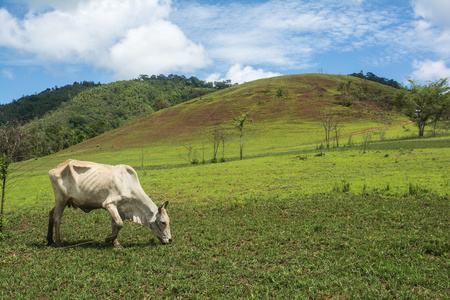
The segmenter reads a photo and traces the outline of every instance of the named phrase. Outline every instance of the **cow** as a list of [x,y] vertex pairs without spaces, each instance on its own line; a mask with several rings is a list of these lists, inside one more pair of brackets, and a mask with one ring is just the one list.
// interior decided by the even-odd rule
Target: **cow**
[[[162,244],[167,244],[172,242],[169,224],[170,220],[166,210],[169,201],[164,202],[158,207],[146,194],[140,185],[136,171],[132,167],[125,165],[113,166],[69,159],[48,172],[55,196],[55,206],[50,212],[48,225],[47,244],[59,247],[64,247],[60,238],[60,228],[63,212],[66,206],[79,208],[85,212],[101,208],[107,210],[112,219],[112,234],[106,237],[105,242],[113,242],[114,247],[121,248],[120,244],[117,240],[118,231],[123,227],[123,220],[127,219],[150,228],[152,233],[159,239]],[[53,226],[55,230],[55,241],[53,241]]]

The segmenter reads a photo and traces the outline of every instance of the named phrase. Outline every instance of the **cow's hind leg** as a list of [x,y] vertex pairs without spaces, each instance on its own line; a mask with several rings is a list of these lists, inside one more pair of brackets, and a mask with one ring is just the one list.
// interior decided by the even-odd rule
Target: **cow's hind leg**
[[123,222],[120,216],[116,206],[113,204],[107,204],[105,208],[109,213],[111,217],[112,221],[112,234],[106,237],[105,240],[107,242],[113,242],[114,246],[118,248],[123,248],[117,240],[117,237],[120,230],[123,226]]
[[57,247],[64,247],[64,246],[61,241],[60,234],[60,229],[61,221],[64,209],[66,204],[64,203],[58,203],[55,205],[53,217],[54,221],[55,233],[55,243]]
[[49,214],[48,230],[47,237],[47,245],[49,246],[54,245],[53,236],[54,219],[54,215],[55,207],[53,207]]

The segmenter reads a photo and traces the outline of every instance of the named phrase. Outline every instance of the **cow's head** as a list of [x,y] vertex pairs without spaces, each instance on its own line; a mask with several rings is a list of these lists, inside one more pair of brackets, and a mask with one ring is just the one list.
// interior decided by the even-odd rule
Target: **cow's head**
[[153,234],[159,239],[162,244],[167,244],[172,242],[169,223],[170,223],[170,220],[167,213],[166,208],[168,204],[168,201],[167,201],[163,203],[158,207],[158,211],[156,215],[155,221],[150,223],[150,227]]

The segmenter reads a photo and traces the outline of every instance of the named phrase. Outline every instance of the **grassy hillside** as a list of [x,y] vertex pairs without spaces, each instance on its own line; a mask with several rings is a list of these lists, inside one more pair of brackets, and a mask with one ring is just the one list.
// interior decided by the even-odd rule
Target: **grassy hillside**
[[[449,297],[450,209],[450,179],[447,167],[450,163],[450,136],[444,133],[440,136],[417,139],[415,129],[404,117],[387,109],[396,90],[373,83],[353,81],[351,87],[357,96],[349,107],[342,97],[341,83],[350,80],[347,76],[306,74],[259,80],[207,95],[155,113],[108,133],[50,156],[13,165],[8,184],[4,233],[0,240],[0,296],[16,298],[158,298],[289,298],[295,296],[301,299],[360,298],[369,299],[408,298],[445,299]],[[111,231],[109,216],[104,210],[86,214],[79,210],[66,209],[62,223],[62,241],[69,248],[57,249],[45,247],[48,213],[53,205],[53,194],[47,174],[48,170],[69,157],[111,164],[129,164],[137,170],[142,187],[157,204],[168,199],[173,244],[160,246],[147,228],[127,221],[119,235],[124,251],[115,251],[103,238]],[[245,133],[244,160],[239,161],[239,137],[230,133],[225,148],[226,163],[189,164],[187,157],[189,148],[208,161],[212,156],[211,129],[220,124],[232,132],[228,122],[241,111],[250,111],[253,122]],[[319,149],[324,139],[321,116],[330,110],[340,117],[342,126],[340,147]]]
[[[376,127],[385,127],[406,122],[406,118],[396,113],[392,108],[396,90],[392,88],[368,81],[346,76],[315,74],[305,74],[279,77],[255,81],[203,96],[174,107],[159,112],[118,129],[112,134],[98,137],[70,150],[73,151],[91,149],[100,145],[103,151],[109,149],[143,148],[157,144],[191,144],[200,145],[208,141],[210,128],[220,125],[231,130],[230,121],[241,112],[251,111],[250,115],[254,122],[250,127],[249,138],[263,141],[264,145],[255,146],[257,152],[273,148],[299,145],[307,143],[320,143],[324,138],[322,125],[320,119],[325,113],[333,113],[343,125],[341,135]],[[342,92],[338,90],[342,82],[346,82],[353,79],[351,94],[354,95],[354,104],[348,107],[341,105],[341,96]]]
[[119,127],[152,113],[157,110],[181,103],[216,90],[211,87],[205,87],[205,83],[198,80],[196,81],[179,76],[166,77],[162,75],[158,77],[139,80],[121,81],[103,85],[83,91],[46,114],[41,118],[32,121],[24,126],[26,134],[20,154],[19,159],[50,154],[61,150],[85,140]]

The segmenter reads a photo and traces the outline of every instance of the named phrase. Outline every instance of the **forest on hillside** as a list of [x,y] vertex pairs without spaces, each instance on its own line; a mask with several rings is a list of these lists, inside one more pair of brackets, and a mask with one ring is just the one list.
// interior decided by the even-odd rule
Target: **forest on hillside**
[[231,81],[213,82],[206,82],[193,77],[188,77],[172,74],[167,76],[163,75],[154,76],[141,75],[136,79],[125,81],[119,81],[108,84],[95,84],[91,82],[74,83],[60,88],[56,87],[31,96],[26,96],[9,104],[0,106],[0,128],[17,128],[15,135],[20,135],[21,147],[15,151],[14,160],[20,160],[48,155],[64,149],[88,139],[124,125],[132,121],[157,111],[201,96],[222,89],[232,86]]
[[59,87],[48,88],[42,92],[32,95],[24,96],[7,104],[0,104],[0,125],[12,120],[14,120],[22,124],[30,121],[34,119],[43,117],[45,114],[61,105],[61,103],[66,102],[85,90],[102,85],[100,84],[86,81],[81,82],[75,82],[72,84]]
[[398,89],[400,89],[401,85],[396,81],[392,79],[388,79],[384,77],[380,77],[376,75],[371,72],[367,72],[365,76],[362,71],[358,72],[360,73],[353,73],[348,75],[351,76],[372,81],[385,85]]

